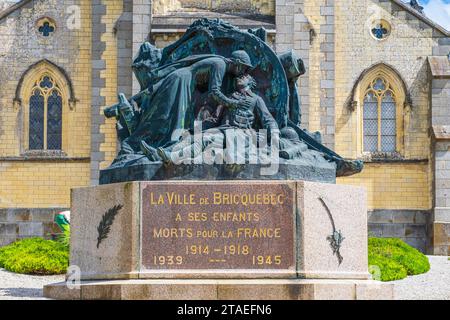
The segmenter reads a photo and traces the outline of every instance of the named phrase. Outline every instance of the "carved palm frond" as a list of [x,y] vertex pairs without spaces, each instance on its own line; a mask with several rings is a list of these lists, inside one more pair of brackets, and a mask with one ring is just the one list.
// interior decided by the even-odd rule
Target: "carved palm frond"
[[97,228],[98,234],[97,243],[97,247],[98,249],[101,243],[101,242],[107,238],[110,232],[110,230],[115,218],[119,212],[123,207],[123,205],[117,205],[108,210],[102,217],[102,218]]

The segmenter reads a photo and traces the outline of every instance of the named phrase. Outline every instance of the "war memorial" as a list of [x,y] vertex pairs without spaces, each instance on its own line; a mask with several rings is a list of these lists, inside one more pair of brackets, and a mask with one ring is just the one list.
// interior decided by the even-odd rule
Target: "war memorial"
[[[73,189],[71,196],[72,221],[71,264],[67,277],[69,282],[44,287],[44,296],[59,299],[199,299],[203,300],[230,299],[389,299],[394,297],[392,285],[371,280],[367,259],[367,197],[364,188],[336,184],[336,177],[354,175],[363,169],[362,161],[346,160],[322,144],[320,133],[301,130],[301,105],[296,81],[305,72],[302,60],[292,51],[277,55],[266,42],[267,34],[264,28],[242,30],[222,20],[201,19],[194,22],[179,40],[161,50],[147,42],[142,45],[132,67],[142,90],[130,99],[119,92],[119,103],[104,109],[105,117],[116,118],[120,151],[110,167],[100,172],[100,185]],[[81,282],[72,288],[69,284],[72,272],[79,272]]]

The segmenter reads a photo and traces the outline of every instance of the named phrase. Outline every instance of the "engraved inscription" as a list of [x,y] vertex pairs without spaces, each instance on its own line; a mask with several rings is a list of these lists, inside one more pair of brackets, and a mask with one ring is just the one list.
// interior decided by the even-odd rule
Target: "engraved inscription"
[[287,184],[204,184],[185,184],[173,185],[148,183],[142,186],[142,217],[143,221],[142,238],[142,260],[144,269],[206,269],[264,269],[285,270],[295,268],[294,253],[294,190]]

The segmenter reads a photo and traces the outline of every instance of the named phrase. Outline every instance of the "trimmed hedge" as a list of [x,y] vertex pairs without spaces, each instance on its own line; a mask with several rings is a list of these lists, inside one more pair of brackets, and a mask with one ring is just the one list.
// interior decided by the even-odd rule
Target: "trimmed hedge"
[[428,272],[430,268],[430,265],[427,257],[419,251],[399,239],[391,238],[369,238],[369,261],[370,271],[377,280],[388,281],[399,280],[405,278],[409,275],[416,275]]
[[0,267],[12,272],[25,274],[42,275],[64,274],[66,271],[69,264],[69,250],[67,246],[59,242],[50,240],[46,240],[39,238],[31,238],[18,241],[0,249]]

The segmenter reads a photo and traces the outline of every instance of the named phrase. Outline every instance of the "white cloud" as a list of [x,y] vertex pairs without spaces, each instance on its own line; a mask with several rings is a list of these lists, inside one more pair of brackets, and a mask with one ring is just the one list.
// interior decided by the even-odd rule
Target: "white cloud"
[[424,12],[428,17],[448,30],[450,30],[450,4],[446,4],[440,0],[431,0],[428,4],[424,6],[425,8]]
[[[423,0],[418,2],[425,8],[424,11],[426,16],[448,30],[450,30],[450,4],[449,0]],[[404,2],[409,3],[409,0],[401,0]]]

